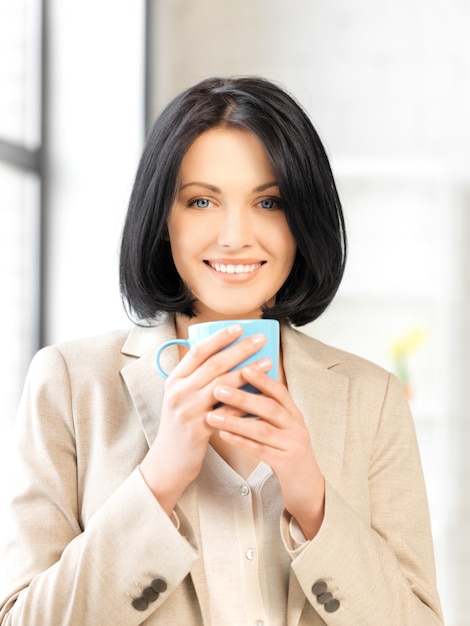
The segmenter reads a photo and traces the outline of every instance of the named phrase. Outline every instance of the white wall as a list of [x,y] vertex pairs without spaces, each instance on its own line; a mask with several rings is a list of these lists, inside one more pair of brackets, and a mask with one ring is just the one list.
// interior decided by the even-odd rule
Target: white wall
[[72,3],[51,0],[48,45],[50,67],[48,97],[48,163],[47,182],[49,221],[48,243],[47,343],[93,334],[129,323],[122,310],[119,296],[117,264],[120,230],[143,140],[144,18],[144,0],[84,0]]
[[470,151],[470,126],[462,123],[466,118],[470,103],[468,28],[470,24],[470,4],[463,2],[444,0],[398,0],[392,3],[369,0],[322,2],[295,0],[284,2],[277,0],[241,0],[230,5],[214,0],[158,0],[155,25],[156,39],[157,86],[155,100],[157,107],[182,88],[203,77],[214,74],[261,74],[280,81],[310,109],[334,157],[412,156],[463,159]]

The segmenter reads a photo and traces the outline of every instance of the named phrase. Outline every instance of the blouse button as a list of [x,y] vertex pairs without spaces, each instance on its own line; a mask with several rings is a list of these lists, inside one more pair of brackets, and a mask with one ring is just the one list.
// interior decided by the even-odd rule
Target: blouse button
[[254,626],[264,626],[264,621],[262,620],[257,620],[254,622]]
[[246,554],[246,558],[249,560],[253,560],[254,558],[254,552],[253,548],[251,548],[247,550]]
[[242,485],[240,488],[240,492],[241,496],[247,496],[250,492],[250,490],[248,486],[246,485]]

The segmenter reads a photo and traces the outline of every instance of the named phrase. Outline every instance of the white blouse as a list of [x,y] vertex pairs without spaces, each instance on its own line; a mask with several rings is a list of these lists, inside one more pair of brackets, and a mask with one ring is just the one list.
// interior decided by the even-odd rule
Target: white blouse
[[[211,610],[211,624],[219,626],[286,626],[288,584],[291,561],[298,552],[298,541],[305,542],[299,528],[290,528],[291,535],[283,539],[281,535],[281,519],[283,504],[278,481],[268,464],[260,463],[246,481],[236,472],[209,446],[202,470],[196,481],[198,486],[198,505],[202,543],[199,557],[204,559]],[[214,525],[219,528],[221,532],[213,533]]]

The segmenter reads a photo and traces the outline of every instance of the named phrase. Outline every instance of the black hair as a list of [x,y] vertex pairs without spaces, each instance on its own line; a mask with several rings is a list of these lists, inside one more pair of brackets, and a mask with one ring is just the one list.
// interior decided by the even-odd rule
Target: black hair
[[173,261],[166,228],[168,215],[175,196],[181,162],[188,148],[201,133],[215,127],[238,127],[252,132],[262,142],[271,161],[279,188],[286,219],[297,245],[296,257],[291,272],[276,296],[275,305],[263,308],[263,317],[287,321],[299,326],[314,320],[327,308],[337,291],[343,276],[346,256],[346,236],[343,212],[326,152],[310,119],[295,99],[272,82],[256,77],[209,78],[184,91],[168,104],[156,121],[146,143],[137,172],[122,235],[120,261],[120,284],[123,301],[128,313],[141,320],[151,320],[166,311],[194,316],[194,298],[179,276]]

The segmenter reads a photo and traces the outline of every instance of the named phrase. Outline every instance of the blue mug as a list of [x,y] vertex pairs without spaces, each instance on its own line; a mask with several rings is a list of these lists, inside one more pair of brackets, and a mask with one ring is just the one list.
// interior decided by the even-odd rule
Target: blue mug
[[[197,343],[213,334],[221,329],[237,324],[243,327],[243,331],[242,335],[229,345],[233,345],[242,339],[257,334],[264,334],[267,338],[266,343],[254,354],[232,369],[239,369],[251,363],[264,358],[269,358],[272,362],[272,367],[266,374],[274,380],[278,380],[279,358],[279,347],[280,343],[279,334],[279,323],[277,320],[263,319],[249,319],[247,320],[229,320],[205,322],[190,325],[188,332],[188,339],[172,339],[165,342],[157,349],[155,360],[157,372],[163,377],[167,379],[168,373],[163,370],[160,361],[160,356],[165,349],[173,345],[181,345],[189,348]],[[259,392],[250,385],[246,385],[242,388],[254,392]]]

